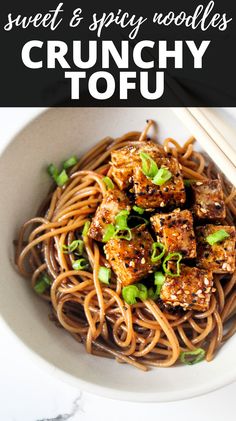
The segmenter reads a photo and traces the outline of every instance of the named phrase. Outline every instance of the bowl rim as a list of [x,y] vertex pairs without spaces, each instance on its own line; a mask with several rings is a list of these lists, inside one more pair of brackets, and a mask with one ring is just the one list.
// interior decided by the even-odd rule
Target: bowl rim
[[[78,387],[87,392],[103,397],[116,400],[120,400],[139,403],[152,403],[171,402],[189,399],[207,394],[215,391],[236,381],[236,372],[227,373],[226,375],[221,375],[220,379],[215,378],[200,386],[192,387],[190,391],[186,389],[178,391],[168,392],[157,392],[149,393],[126,391],[121,391],[114,388],[93,384],[95,383],[83,380],[71,374],[49,362],[26,344],[21,338],[8,324],[0,313],[0,322],[12,337],[24,350],[32,361],[51,375],[64,382],[74,387]],[[7,126],[3,124],[2,137],[3,145],[0,149],[0,159],[7,148],[21,130],[50,109],[48,106],[44,108],[22,108],[18,119],[12,123],[11,130],[4,130]],[[13,108],[6,110],[10,114]]]
[[76,388],[81,389],[86,392],[110,399],[139,403],[158,403],[173,402],[190,399],[205,395],[213,392],[235,382],[236,380],[235,372],[230,375],[222,376],[220,380],[214,378],[214,381],[211,380],[206,384],[197,387],[193,387],[190,391],[186,389],[180,391],[168,392],[159,392],[149,393],[126,391],[118,391],[117,389],[109,387],[97,385],[92,382],[86,381],[72,375],[60,368],[50,363],[27,345],[10,327],[2,316],[0,316],[0,322],[12,337],[24,350],[32,362],[36,364],[53,377],[54,376],[59,380]]

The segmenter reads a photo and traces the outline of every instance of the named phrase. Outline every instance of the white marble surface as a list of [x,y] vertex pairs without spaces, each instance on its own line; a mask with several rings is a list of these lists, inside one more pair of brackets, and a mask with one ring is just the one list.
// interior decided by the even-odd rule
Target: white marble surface
[[[233,420],[235,416],[236,383],[208,395],[186,401],[158,404],[141,404],[111,400],[96,396],[90,395],[84,392],[64,383],[38,368],[25,354],[24,350],[0,321],[0,421],[61,421],[65,420],[98,421],[117,421],[133,418],[137,421],[143,421],[147,416],[151,419],[178,420],[188,417],[192,421],[207,420],[222,421],[222,416],[229,421]],[[1,150],[11,133],[10,121],[14,118],[21,118],[21,111],[14,109],[0,109],[1,133]],[[30,110],[32,117],[36,110]],[[4,120],[5,131],[1,124]]]

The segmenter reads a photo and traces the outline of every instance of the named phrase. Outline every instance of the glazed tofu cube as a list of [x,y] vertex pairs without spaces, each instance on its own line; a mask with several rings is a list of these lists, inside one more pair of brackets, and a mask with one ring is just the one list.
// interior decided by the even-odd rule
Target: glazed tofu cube
[[130,210],[130,207],[128,199],[124,193],[118,189],[114,189],[112,190],[108,190],[105,195],[93,218],[88,234],[88,236],[98,241],[102,241],[103,236],[105,228],[107,224],[114,224],[116,215],[122,210]]
[[144,225],[137,228],[132,229],[132,238],[130,241],[123,239],[113,238],[107,242],[104,248],[106,256],[119,281],[125,286],[139,281],[144,277],[153,271],[153,264],[151,260],[153,239]]
[[197,218],[204,219],[224,219],[226,215],[226,211],[225,204],[223,198],[223,192],[220,180],[209,180],[205,181],[198,181],[191,184],[193,190],[194,196],[194,201],[193,210]]
[[158,147],[155,143],[151,142],[140,142],[140,145],[131,146],[127,146],[121,149],[117,150],[111,152],[111,161],[112,165],[109,174],[113,179],[121,190],[126,189],[130,187],[133,181],[133,177],[134,169],[136,166],[141,164],[141,160],[139,156],[139,153],[141,150],[147,153],[152,157],[160,154]]
[[168,252],[169,253],[178,252],[182,254],[184,258],[196,258],[196,243],[195,236],[193,228],[193,218],[191,212],[187,210],[180,211],[180,209],[176,209],[174,212],[166,214],[157,214],[150,218],[153,227],[157,235],[160,240],[165,246]]
[[[197,246],[197,266],[203,268],[210,270],[215,273],[229,273],[234,272],[235,268],[235,227],[231,226],[217,226],[209,224],[204,226],[198,227],[196,228]],[[226,239],[220,242],[211,245],[206,241],[206,237],[220,230],[224,230],[230,235]]]
[[178,162],[175,158],[157,157],[155,160],[159,169],[162,168],[166,168],[172,173],[172,177],[166,182],[160,186],[156,185],[148,178],[143,174],[141,164],[135,167],[134,174],[134,185],[135,201],[136,205],[146,209],[161,208],[168,206],[177,206],[185,204],[186,197],[184,185]]
[[[189,267],[184,265],[180,265],[180,276],[176,277],[166,276],[164,283],[161,290],[160,297],[165,304],[173,306],[173,307],[180,306],[185,310],[190,309],[201,311],[206,311],[209,307],[213,284],[212,277],[212,272],[194,267]],[[174,264],[170,263],[168,266],[168,270],[174,271]]]

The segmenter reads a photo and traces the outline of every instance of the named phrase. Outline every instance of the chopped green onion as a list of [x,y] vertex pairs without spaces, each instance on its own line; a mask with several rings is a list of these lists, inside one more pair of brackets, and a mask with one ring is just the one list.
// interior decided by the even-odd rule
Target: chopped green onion
[[148,293],[148,297],[154,300],[156,300],[160,295],[161,289],[163,284],[165,280],[165,277],[163,273],[161,272],[155,272],[154,275],[154,284],[156,285],[156,289],[155,292],[153,287],[149,288]]
[[153,288],[152,287],[148,289],[148,298],[155,300],[157,297],[157,296]]
[[67,159],[67,160],[63,162],[63,168],[66,169],[67,169],[75,165],[76,163],[77,165],[78,160],[76,156],[71,156],[71,157]]
[[47,274],[43,274],[40,279],[42,279],[47,285],[51,285],[52,284],[52,280],[51,279]]
[[98,278],[101,282],[106,284],[108,285],[110,280],[111,274],[111,269],[103,266],[100,266],[99,269],[98,274]]
[[212,234],[211,234],[206,237],[206,241],[211,245],[215,245],[214,244],[222,241],[230,236],[226,231],[222,229],[217,231]]
[[57,176],[55,180],[57,185],[60,187],[62,187],[69,179],[69,178],[65,170],[61,170],[63,171]]
[[101,180],[105,183],[107,189],[114,189],[114,185],[113,182],[110,177],[106,176]]
[[140,283],[138,283],[134,285],[130,285],[122,288],[122,294],[123,298],[127,304],[132,305],[136,303],[136,298],[139,298],[143,300],[146,300],[148,296],[148,294],[146,286]]
[[148,293],[147,288],[144,284],[140,283],[137,283],[136,285],[139,291],[139,295],[138,298],[140,298],[142,300],[146,300],[148,297]]
[[74,270],[81,270],[85,269],[88,265],[88,263],[86,259],[82,258],[77,260],[72,263],[72,266]]
[[161,272],[155,272],[154,277],[154,283],[157,287],[156,290],[156,295],[159,296],[161,291],[162,286],[165,280],[165,277],[163,273]]
[[86,221],[83,228],[82,235],[84,237],[88,235],[88,233],[90,225],[90,221]]
[[116,215],[115,220],[115,228],[118,230],[126,230],[128,228],[127,219],[128,221],[129,211],[127,210],[122,210]]
[[122,296],[126,303],[130,305],[132,305],[136,303],[136,298],[138,298],[139,294],[139,290],[136,285],[128,285],[130,286],[123,287],[122,290]]
[[73,241],[67,246],[68,245],[63,245],[63,252],[65,253],[72,252],[77,250],[80,255],[84,252],[83,251],[84,244],[82,240],[75,240]]
[[130,241],[132,238],[132,233],[130,228],[127,228],[126,230],[122,230],[126,232],[120,233],[119,229],[117,232],[116,231],[114,236],[115,238],[124,239]]
[[133,210],[141,215],[145,212],[145,209],[142,208],[138,206],[134,205],[133,208]]
[[45,274],[43,274],[38,280],[36,283],[34,287],[35,292],[39,294],[43,294],[45,291],[52,283],[51,279]]
[[[182,259],[182,255],[179,253],[169,253],[164,260],[163,265],[163,269],[166,274],[173,277],[180,276],[180,262]],[[178,272],[174,273],[168,270],[166,265],[168,261],[173,259],[173,258],[177,257],[176,266],[177,264],[177,271]]]
[[183,363],[188,365],[192,365],[197,363],[203,360],[205,356],[205,350],[201,348],[197,348],[196,350],[192,351],[181,352],[180,355],[180,361]]
[[110,224],[107,224],[105,228],[102,240],[103,242],[107,242],[113,237],[115,233],[115,229],[114,225]]
[[139,153],[142,163],[142,171],[144,175],[152,179],[154,178],[158,171],[158,167],[156,163],[150,156],[150,155],[144,152],[140,152],[140,155]]
[[51,163],[48,167],[47,172],[48,170],[49,175],[54,179],[55,182],[58,176],[59,172],[57,168],[54,164]]
[[104,234],[102,240],[103,242],[107,242],[113,237],[123,239],[130,241],[132,237],[131,229],[128,226],[127,222],[129,214],[129,210],[122,210],[116,215],[115,220],[115,225],[111,224],[107,224],[105,228]]
[[[154,242],[152,245],[152,247],[153,253],[152,251],[151,261],[154,263],[161,259],[164,255],[166,250],[164,245],[162,243],[158,242]],[[161,253],[157,254],[157,249],[158,247],[161,251]]]
[[152,180],[152,181],[155,185],[159,185],[160,186],[167,182],[168,180],[172,178],[172,174],[168,169],[164,168],[160,168],[157,173]]

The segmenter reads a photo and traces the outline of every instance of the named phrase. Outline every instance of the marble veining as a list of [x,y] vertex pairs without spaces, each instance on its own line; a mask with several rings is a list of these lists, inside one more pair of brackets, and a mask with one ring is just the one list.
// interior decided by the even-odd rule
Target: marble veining
[[68,420],[75,416],[79,411],[84,412],[84,411],[81,405],[82,393],[81,391],[80,394],[72,403],[72,408],[70,412],[68,413],[63,414],[59,414],[55,417],[51,418],[44,418],[38,419],[35,421],[63,421]]

